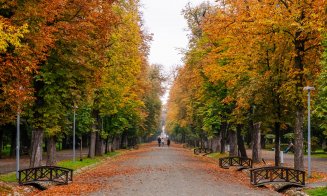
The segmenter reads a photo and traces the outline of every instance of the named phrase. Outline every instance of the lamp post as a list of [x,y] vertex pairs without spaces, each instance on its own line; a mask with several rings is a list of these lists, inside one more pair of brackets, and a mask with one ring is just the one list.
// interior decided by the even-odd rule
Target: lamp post
[[310,92],[311,90],[315,90],[315,88],[313,87],[307,86],[302,89],[306,91],[308,91],[308,96],[307,94],[308,98],[308,177],[311,177],[311,132],[310,128],[311,130],[310,119]]
[[20,108],[18,108],[17,117],[17,123],[16,127],[17,125],[16,140],[16,179],[20,178],[19,177],[19,172],[18,172],[20,168]]
[[[20,118],[21,108],[21,104],[24,99],[18,102],[17,118],[16,125],[16,156],[16,177],[18,180],[19,176],[20,162]],[[19,94],[21,94],[24,89],[21,85],[19,88]]]
[[75,134],[76,136],[75,132],[76,126],[76,109],[78,108],[75,104],[73,107],[73,162],[75,162],[76,153],[75,148],[76,144],[75,146],[76,141]]

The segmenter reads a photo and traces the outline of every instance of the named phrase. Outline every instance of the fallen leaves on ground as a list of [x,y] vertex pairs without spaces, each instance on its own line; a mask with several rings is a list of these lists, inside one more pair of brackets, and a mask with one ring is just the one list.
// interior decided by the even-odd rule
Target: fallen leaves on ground
[[[166,173],[172,171],[173,169],[182,170],[191,170],[198,169],[209,174],[206,180],[215,182],[234,183],[254,189],[261,189],[251,185],[249,173],[248,171],[236,171],[236,168],[224,169],[219,167],[217,160],[207,157],[193,155],[193,152],[189,149],[184,148],[178,144],[174,144],[170,147],[181,154],[179,155],[185,159],[182,163],[174,163],[172,162],[160,167],[128,164],[125,164],[132,161],[136,163],[138,159],[150,158],[147,152],[156,150],[156,143],[141,145],[139,149],[135,150],[128,150],[118,156],[108,159],[95,167],[89,169],[79,174],[74,176],[74,181],[67,185],[50,187],[48,190],[42,191],[35,191],[26,195],[82,195],[101,190],[111,190],[125,186],[129,183],[114,177],[127,176],[129,180],[134,178],[129,178],[138,173],[149,174],[153,172],[159,172]],[[308,180],[312,182],[316,180],[327,180],[327,175],[324,173],[313,172],[314,178]],[[274,163],[267,162],[267,165],[255,164],[255,167],[266,166]]]

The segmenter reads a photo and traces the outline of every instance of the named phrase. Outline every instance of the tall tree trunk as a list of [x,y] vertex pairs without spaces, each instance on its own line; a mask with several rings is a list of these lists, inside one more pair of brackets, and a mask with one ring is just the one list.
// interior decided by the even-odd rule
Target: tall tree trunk
[[97,131],[96,134],[96,139],[95,154],[97,156],[102,156],[103,154],[103,141],[101,137],[100,131]]
[[304,114],[303,110],[298,110],[296,113],[296,117],[294,135],[294,168],[298,170],[304,170],[304,164],[303,145],[303,140],[304,142],[303,135],[303,130]]
[[280,141],[281,137],[280,132],[280,124],[279,122],[275,122],[274,124],[275,140],[275,146],[274,144],[275,152],[275,166],[280,166],[281,161],[280,158]]
[[83,149],[83,138],[81,135],[80,140],[80,161],[84,160],[83,159],[82,151]]
[[237,139],[237,135],[236,131],[231,130],[230,132],[229,130],[229,139],[230,149],[229,156],[238,156]]
[[120,147],[124,149],[128,148],[127,147],[128,142],[127,139],[127,135],[128,134],[124,133],[121,139],[121,146]]
[[52,136],[47,139],[47,166],[54,166],[56,163],[56,137],[54,136]]
[[213,138],[213,151],[216,152],[220,152],[221,150],[221,132],[219,132],[219,134]]
[[105,143],[105,153],[106,155],[109,151],[109,136],[107,136]]
[[41,128],[36,128],[32,130],[31,150],[30,167],[36,167],[41,166],[42,162],[42,156],[43,148],[42,150],[43,138],[44,130]]
[[226,148],[226,134],[228,127],[226,122],[223,122],[221,125],[221,132],[220,130],[221,136],[221,149],[220,153],[225,153],[226,151],[225,146]]
[[90,158],[94,158],[95,156],[95,149],[96,137],[96,133],[95,129],[92,129],[91,133],[90,134],[90,143],[88,157]]
[[243,138],[241,134],[243,125],[238,124],[237,127],[237,141],[238,147],[240,154],[241,157],[247,157],[247,155],[245,147]]
[[255,123],[253,127],[254,127],[252,137],[252,159],[254,163],[259,163],[261,158],[261,147],[260,143],[261,135],[260,131],[261,123],[259,122],[260,123]]
[[118,136],[114,136],[113,141],[113,149],[115,150],[119,149],[119,144],[120,146],[119,142],[120,140]]
[[[304,108],[302,100],[303,98],[304,74],[304,56],[306,52],[305,49],[306,40],[303,38],[307,35],[304,35],[305,31],[299,29],[295,32],[293,41],[294,45],[295,52],[294,63],[294,67],[296,75],[294,77],[296,82],[295,86],[296,90],[295,94],[297,99],[295,101],[296,112],[296,116],[294,130],[294,135],[295,139],[294,146],[294,168],[298,170],[304,170],[303,153],[303,132],[304,112]],[[297,19],[301,23],[305,18],[305,13],[302,9]]]
[[112,152],[116,150],[115,143],[115,137],[114,135],[111,139],[111,144],[112,144],[111,148]]
[[253,137],[254,127],[254,123],[252,119],[251,118],[248,122],[248,130],[249,128],[248,133],[248,141],[247,141],[250,148],[252,149],[253,147]]

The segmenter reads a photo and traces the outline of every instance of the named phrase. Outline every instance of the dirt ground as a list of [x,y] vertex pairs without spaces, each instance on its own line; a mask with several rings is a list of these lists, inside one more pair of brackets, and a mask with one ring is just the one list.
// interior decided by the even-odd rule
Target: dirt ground
[[108,160],[94,168],[80,174],[74,177],[74,182],[68,185],[52,187],[46,191],[29,193],[29,195],[116,195],[122,196],[126,195],[141,196],[154,195],[158,196],[165,195],[176,195],[180,196],[193,195],[281,195],[276,192],[263,188],[255,188],[250,185],[249,177],[247,173],[219,168],[217,162],[209,158],[195,155],[189,149],[185,149],[180,146],[176,145],[169,147],[158,147],[153,143],[143,146],[137,150],[129,151],[120,156]]

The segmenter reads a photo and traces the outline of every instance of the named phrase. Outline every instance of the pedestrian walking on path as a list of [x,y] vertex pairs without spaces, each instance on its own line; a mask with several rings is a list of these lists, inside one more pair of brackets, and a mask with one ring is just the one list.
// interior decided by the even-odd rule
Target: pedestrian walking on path
[[288,153],[293,147],[294,146],[292,142],[293,141],[291,141],[288,146],[284,152],[284,153]]
[[167,141],[167,145],[169,148],[170,144],[170,139],[168,137]]
[[159,136],[157,140],[158,141],[158,145],[160,148],[161,144],[161,138]]

